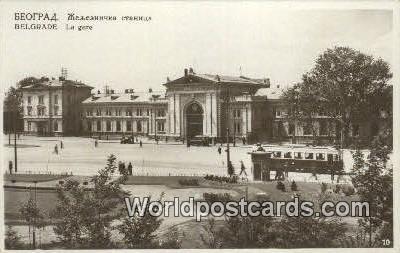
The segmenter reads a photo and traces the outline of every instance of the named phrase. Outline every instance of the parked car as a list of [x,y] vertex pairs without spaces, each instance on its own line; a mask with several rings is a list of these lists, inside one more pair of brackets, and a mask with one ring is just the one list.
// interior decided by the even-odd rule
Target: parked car
[[121,139],[120,143],[123,144],[133,144],[135,143],[134,138],[134,136],[130,136],[130,137],[123,136]]

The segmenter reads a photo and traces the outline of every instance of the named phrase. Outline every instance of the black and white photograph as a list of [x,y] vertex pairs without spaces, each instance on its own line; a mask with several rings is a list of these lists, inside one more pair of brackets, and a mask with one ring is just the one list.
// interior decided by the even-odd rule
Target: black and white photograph
[[326,248],[337,248],[337,253],[352,248],[378,248],[380,252],[395,252],[398,247],[398,171],[396,127],[399,60],[399,2],[349,4],[312,1],[308,3],[253,2],[86,1],[17,1],[0,3],[0,73],[2,93],[2,120],[1,151],[3,180],[1,204],[1,244],[4,251],[25,250],[111,250],[166,249],[183,251],[187,249],[260,249],[281,250],[305,249],[311,252]]

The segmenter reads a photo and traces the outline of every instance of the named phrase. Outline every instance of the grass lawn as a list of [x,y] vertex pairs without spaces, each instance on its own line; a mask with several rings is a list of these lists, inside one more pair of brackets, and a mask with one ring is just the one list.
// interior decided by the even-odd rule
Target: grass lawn
[[68,177],[68,175],[61,175],[41,174],[4,174],[4,181],[10,181],[14,180],[18,182],[31,182],[35,181],[40,182],[44,182],[57,180]]

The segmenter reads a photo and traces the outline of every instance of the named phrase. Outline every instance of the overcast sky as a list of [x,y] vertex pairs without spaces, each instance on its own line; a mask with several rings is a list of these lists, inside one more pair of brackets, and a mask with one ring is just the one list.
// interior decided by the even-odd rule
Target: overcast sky
[[[126,88],[133,88],[137,90],[160,89],[168,76],[172,79],[182,76],[184,68],[193,67],[195,72],[225,75],[240,75],[240,66],[243,75],[258,78],[268,77],[274,85],[278,84],[285,86],[300,81],[302,74],[311,69],[317,56],[330,46],[349,46],[383,59],[392,64],[392,12],[388,10],[304,10],[274,9],[267,5],[255,3],[218,4],[202,3],[190,4],[182,3],[165,3],[135,4],[121,3],[117,6],[104,3],[73,3],[52,5],[48,2],[31,8],[25,4],[10,4],[2,16],[3,36],[1,51],[3,64],[2,87],[7,87],[28,76],[59,76],[61,66],[68,68],[69,78],[83,81],[94,87],[101,87],[107,84],[118,90]],[[57,11],[60,29],[54,32],[13,30],[14,11]],[[81,15],[115,15],[119,17],[123,15],[151,16],[152,21],[138,23],[117,21],[111,22],[93,22],[94,30],[90,32],[65,31],[64,27],[69,11]]]

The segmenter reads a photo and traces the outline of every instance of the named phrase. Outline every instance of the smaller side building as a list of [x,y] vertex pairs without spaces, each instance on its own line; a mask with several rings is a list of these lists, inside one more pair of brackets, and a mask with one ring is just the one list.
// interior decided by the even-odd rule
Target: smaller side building
[[82,129],[82,125],[80,117],[81,107],[82,101],[90,96],[92,87],[80,82],[70,80],[66,80],[62,77],[55,79],[46,79],[30,85],[20,88],[22,92],[23,120],[25,134],[39,135],[43,136],[66,135],[80,135]]

